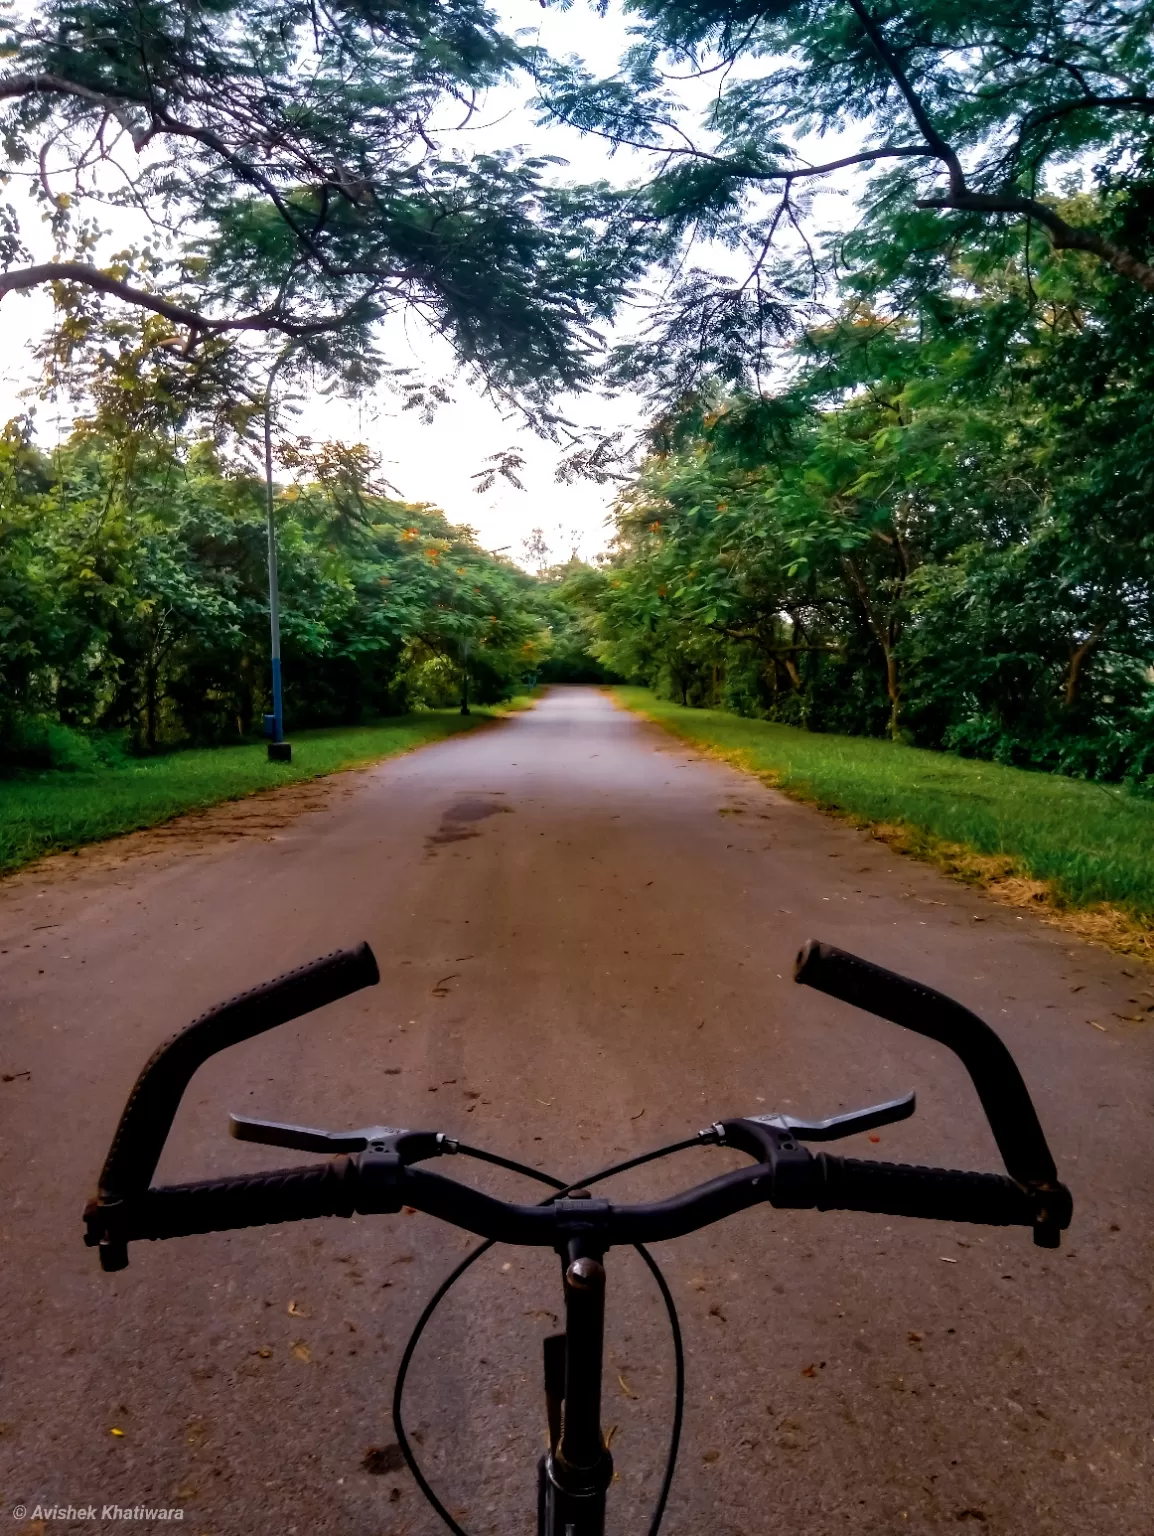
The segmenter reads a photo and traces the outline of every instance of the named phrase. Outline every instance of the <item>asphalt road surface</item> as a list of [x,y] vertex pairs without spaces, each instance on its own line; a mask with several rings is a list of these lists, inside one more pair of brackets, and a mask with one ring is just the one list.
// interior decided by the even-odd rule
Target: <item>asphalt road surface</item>
[[[592,690],[555,690],[532,713],[341,780],[305,815],[246,809],[174,833],[62,858],[0,885],[0,1169],[0,1524],[22,1503],[26,1530],[125,1529],[102,1506],[183,1509],[183,1530],[214,1536],[424,1536],[440,1527],[396,1461],[388,1409],[395,1367],[422,1302],[469,1242],[425,1215],[330,1220],[133,1247],[127,1272],[103,1276],[79,1223],[127,1091],[153,1046],[210,1004],[307,959],[365,938],[379,957],[382,985],[217,1058],[191,1084],[159,1172],[170,1180],[283,1164],[297,1156],[229,1140],[228,1111],[333,1127],[382,1122],[444,1130],[571,1178],[729,1115],[779,1109],[818,1116],[918,1089],[915,1119],[842,1145],[846,1154],[997,1169],[997,1153],[963,1069],[944,1049],[792,984],[791,959],[806,937],[823,937],[952,993],[999,1028],[1019,1060],[1075,1203],[1075,1224],[1058,1254],[1033,1248],[1028,1233],[761,1208],[657,1251],[680,1306],[689,1360],[686,1434],[665,1530],[683,1536],[888,1536],[971,1531],[1003,1536],[1147,1536],[1154,1529],[1151,1262],[1153,972],[997,905],[665,738]],[[431,1476],[471,1533],[532,1533],[535,1463],[545,1437],[539,1350],[561,1302],[556,1259],[498,1248],[472,1272],[437,1317],[413,1365],[410,1419]],[[604,1415],[617,1465],[609,1532],[640,1536],[659,1476],[672,1389],[671,1352],[653,1283],[632,1253],[612,1253]],[[741,1165],[735,1153],[701,1148],[618,1181],[617,1196],[652,1197]],[[459,1158],[447,1170],[523,1199],[533,1186]],[[36,1519],[36,1505],[97,1506],[96,1520]]]

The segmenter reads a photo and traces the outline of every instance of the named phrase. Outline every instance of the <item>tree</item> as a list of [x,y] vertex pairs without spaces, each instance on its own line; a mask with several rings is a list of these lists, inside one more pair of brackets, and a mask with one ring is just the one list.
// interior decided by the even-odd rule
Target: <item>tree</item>
[[[58,728],[123,736],[141,753],[190,741],[221,742],[246,738],[266,702],[268,620],[262,479],[207,445],[169,436],[134,454],[90,420],[49,457],[34,447],[25,425],[12,424],[0,438],[0,759],[18,763],[42,753],[44,734]],[[455,528],[437,511],[382,495],[377,465],[363,447],[301,444],[277,496],[286,655],[290,662],[289,712],[297,725],[350,723],[424,703],[441,705],[459,682],[459,641],[470,640],[472,682],[482,702],[503,697],[533,675],[545,645],[534,580],[478,547],[467,529]]]
[[1154,543],[1148,514],[1154,481],[1154,299],[1083,252],[1008,252],[976,237],[958,250],[950,286],[924,292],[912,315],[874,312],[850,287],[836,321],[807,333],[792,383],[775,397],[717,391],[683,401],[650,430],[651,453],[618,505],[618,544],[613,561],[588,597],[604,649],[623,670],[692,703],[715,703],[816,728],[899,734],[924,744],[1097,777],[1149,780],[1154,766]]
[[[2,22],[6,66],[0,81],[6,183],[26,181],[51,221],[57,249],[52,260],[35,260],[11,203],[0,213],[0,295],[47,284],[82,309],[99,294],[141,307],[165,322],[154,340],[175,367],[217,337],[275,333],[305,342],[314,360],[357,383],[381,367],[370,343],[379,320],[402,311],[419,316],[491,390],[513,393],[546,417],[551,393],[585,379],[596,347],[590,328],[608,315],[642,256],[640,234],[610,189],[552,186],[552,161],[512,150],[469,155],[453,147],[485,90],[522,68],[526,59],[481,0],[330,0],[226,0],[208,7],[185,0],[43,0],[35,9]],[[145,244],[98,264],[93,213],[107,206],[138,211],[154,231]]]
[[[646,192],[654,211],[680,239],[672,263],[675,276],[645,337],[621,355],[624,374],[655,379],[668,398],[712,375],[735,387],[759,384],[767,346],[802,318],[826,281],[854,266],[856,238],[821,232],[808,215],[814,191],[860,169],[863,232],[893,245],[895,271],[905,255],[934,283],[948,268],[954,251],[981,230],[1040,232],[1056,251],[1084,251],[1122,278],[1154,294],[1154,246],[1127,213],[1148,191],[1154,171],[1154,3],[1150,0],[982,0],[962,6],[939,0],[633,0],[637,39],[614,78],[598,80],[580,65],[555,63],[541,71],[542,114],[651,153],[656,164]],[[746,253],[745,275],[707,270],[690,250],[704,238]],[[700,130],[691,130],[678,80],[688,76],[718,80]],[[1063,177],[1092,171],[1101,195],[1073,217],[1057,205]],[[801,140],[831,133],[850,133],[860,142],[847,152],[810,155]]]

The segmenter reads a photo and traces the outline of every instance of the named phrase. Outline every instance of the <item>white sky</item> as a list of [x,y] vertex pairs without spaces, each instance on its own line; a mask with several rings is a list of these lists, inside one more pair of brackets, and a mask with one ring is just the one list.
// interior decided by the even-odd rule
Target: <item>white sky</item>
[[[406,500],[434,502],[454,521],[470,524],[488,549],[506,548],[517,559],[532,528],[542,527],[556,559],[565,559],[574,547],[587,559],[606,547],[613,488],[582,481],[569,485],[556,483],[555,470],[565,448],[542,439],[514,418],[506,418],[461,377],[452,385],[453,403],[442,407],[429,425],[382,390],[353,402],[317,398],[306,401],[296,427],[313,438],[364,442],[382,457],[385,474]],[[519,143],[564,157],[569,166],[557,170],[564,178],[628,180],[644,172],[645,157],[627,151],[610,158],[606,144],[564,129],[540,129],[517,104],[524,84],[491,95],[468,142],[480,149]],[[500,0],[497,7],[510,31],[526,27],[554,55],[580,54],[596,72],[612,72],[628,36],[619,12],[600,18],[587,0],[576,0],[569,11],[541,7],[536,0]],[[38,379],[29,349],[52,322],[51,300],[42,292],[8,295],[0,309],[0,422],[28,407],[20,394]],[[424,334],[418,322],[410,322],[389,338],[389,363],[436,376],[451,373],[451,357],[445,344]],[[590,395],[556,402],[562,413],[576,422],[609,430],[636,428],[643,419],[640,403],[632,397],[600,398]],[[523,492],[499,478],[489,493],[476,495],[471,479],[491,454],[513,447],[524,456]],[[69,429],[70,419],[46,401],[37,406],[38,438],[47,443]],[[122,244],[133,238],[127,223],[111,236]]]

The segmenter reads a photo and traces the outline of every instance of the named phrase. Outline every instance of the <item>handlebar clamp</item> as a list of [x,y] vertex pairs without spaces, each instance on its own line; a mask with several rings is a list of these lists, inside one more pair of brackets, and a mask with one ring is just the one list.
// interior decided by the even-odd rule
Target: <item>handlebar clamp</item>
[[353,1159],[358,1169],[356,1207],[359,1214],[398,1214],[404,1203],[400,1188],[405,1166],[398,1152],[387,1147],[372,1147]]

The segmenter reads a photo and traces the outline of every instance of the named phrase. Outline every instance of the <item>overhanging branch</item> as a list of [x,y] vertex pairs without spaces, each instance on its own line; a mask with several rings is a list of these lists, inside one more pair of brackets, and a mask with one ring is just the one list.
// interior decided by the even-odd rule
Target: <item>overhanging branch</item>
[[0,273],[0,299],[9,292],[27,290],[53,282],[75,282],[155,313],[197,333],[212,334],[234,331],[272,332],[302,338],[337,329],[348,322],[348,314],[331,315],[308,321],[291,319],[273,310],[235,318],[213,318],[113,277],[92,264],[77,262],[52,262]]
[[1144,262],[1096,231],[1068,224],[1051,206],[1023,195],[974,193],[965,188],[959,195],[918,200],[917,207],[985,213],[1003,213],[1030,218],[1046,229],[1054,248],[1058,250],[1080,250],[1096,256],[1118,273],[1137,283],[1149,292],[1154,293],[1154,265]]

